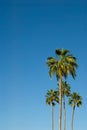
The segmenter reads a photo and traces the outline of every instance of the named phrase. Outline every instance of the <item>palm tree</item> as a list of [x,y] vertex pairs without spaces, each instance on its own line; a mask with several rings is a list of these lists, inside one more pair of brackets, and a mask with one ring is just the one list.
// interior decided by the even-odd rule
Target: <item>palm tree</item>
[[71,107],[73,108],[72,113],[71,127],[71,130],[73,130],[73,127],[74,115],[75,108],[76,106],[79,107],[82,105],[82,99],[80,95],[75,92],[73,92],[70,97],[69,100],[69,102],[68,102]]
[[59,81],[59,130],[61,130],[62,118],[62,80],[63,76],[65,79],[70,73],[74,79],[76,75],[75,70],[76,66],[77,68],[76,59],[76,58],[72,56],[74,55],[69,54],[69,50],[60,49],[56,49],[55,52],[55,53],[57,57],[58,58],[49,57],[48,56],[47,61],[46,63],[49,69],[49,74],[51,78],[54,74],[56,74],[57,82]]
[[46,103],[47,105],[51,105],[52,119],[52,130],[54,130],[54,109],[53,109],[56,101],[57,103],[59,101],[56,91],[54,91],[51,89],[47,91],[46,96]]

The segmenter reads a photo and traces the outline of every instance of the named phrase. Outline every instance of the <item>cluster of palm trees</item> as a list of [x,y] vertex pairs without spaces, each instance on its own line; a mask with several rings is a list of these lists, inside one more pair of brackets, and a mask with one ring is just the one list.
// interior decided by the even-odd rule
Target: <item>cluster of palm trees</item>
[[73,127],[74,113],[76,105],[77,107],[81,106],[82,102],[82,99],[80,95],[76,92],[71,93],[70,89],[70,85],[65,81],[68,76],[68,75],[72,75],[72,76],[75,80],[76,74],[76,69],[78,66],[76,62],[76,59],[72,54],[71,55],[69,50],[61,49],[57,49],[56,48],[55,53],[57,57],[56,58],[50,57],[48,57],[46,63],[49,69],[49,75],[51,78],[54,74],[56,75],[57,83],[58,86],[56,90],[51,89],[47,91],[46,96],[46,104],[51,105],[52,111],[52,130],[54,130],[54,117],[53,108],[56,103],[58,103],[59,107],[58,118],[59,116],[58,121],[58,130],[62,130],[62,105],[63,103],[64,113],[64,130],[66,130],[66,106],[65,97],[68,97],[68,104],[73,108],[72,115],[71,126],[71,130],[73,130]]

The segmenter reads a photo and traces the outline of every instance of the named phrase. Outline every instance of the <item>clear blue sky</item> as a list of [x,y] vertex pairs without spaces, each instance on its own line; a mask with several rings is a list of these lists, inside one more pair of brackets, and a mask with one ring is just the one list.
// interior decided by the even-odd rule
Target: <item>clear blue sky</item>
[[[63,0],[56,0],[52,1],[45,0],[43,1],[39,0],[35,1],[23,0],[6,1],[6,0],[2,1],[0,0],[0,130],[50,130],[50,107],[45,105],[45,95],[48,89],[52,88],[55,89],[56,87],[56,81],[54,77],[51,81],[48,74],[48,70],[46,66],[46,60],[48,56],[55,56],[54,52],[56,48],[60,48],[69,49],[73,55],[77,57],[77,62],[79,66],[77,73],[77,77],[75,81],[70,77],[68,80],[72,88],[72,91],[78,91],[83,98],[83,104],[81,108],[75,110],[75,115],[74,130],[78,130],[87,129],[87,81],[87,55],[87,4],[86,0],[66,0],[66,2]],[[67,107],[67,110],[68,130],[70,129],[71,108]],[[58,106],[56,104],[55,109],[55,130],[57,130],[57,116],[58,112],[57,110]]]

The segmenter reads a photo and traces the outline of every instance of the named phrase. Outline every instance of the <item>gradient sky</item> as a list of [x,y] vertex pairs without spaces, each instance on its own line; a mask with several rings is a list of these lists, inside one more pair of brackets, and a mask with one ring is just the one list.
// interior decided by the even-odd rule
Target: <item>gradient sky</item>
[[[75,81],[70,77],[68,77],[68,81],[71,86],[71,90],[79,92],[83,99],[83,104],[81,108],[75,110],[75,115],[74,130],[78,130],[87,129],[87,81],[86,83],[87,77],[87,62],[86,58],[87,52],[87,4],[86,0],[66,0],[66,2],[63,0],[56,0],[52,1],[44,0],[45,1],[37,0],[38,1],[32,0],[33,1],[25,0],[7,0],[9,1],[4,0],[2,1],[0,0],[0,130],[51,130],[50,111],[50,107],[45,105],[45,94],[50,88],[55,89],[56,87],[56,83],[55,76],[50,80],[48,73],[48,69],[46,65],[46,60],[48,56],[55,56],[55,49],[60,48],[69,49],[72,54],[77,57],[77,62],[79,66],[77,70],[77,76]],[[67,106],[67,118],[68,122],[67,125],[68,130],[70,130],[70,122],[72,109]],[[57,130],[57,123],[58,107],[56,104],[55,109],[55,130]]]

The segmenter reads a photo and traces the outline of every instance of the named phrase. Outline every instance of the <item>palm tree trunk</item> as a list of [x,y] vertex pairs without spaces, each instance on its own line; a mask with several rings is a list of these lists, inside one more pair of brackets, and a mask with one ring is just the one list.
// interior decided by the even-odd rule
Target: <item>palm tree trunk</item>
[[59,119],[58,126],[58,130],[62,130],[62,78],[60,78],[59,85]]
[[52,121],[51,119],[52,130],[54,130],[54,112],[53,103],[52,106],[52,110],[51,108],[52,118],[51,116]]
[[64,98],[64,104],[63,102],[64,108],[64,130],[66,130],[66,112],[65,99],[65,95]]
[[72,115],[71,126],[71,130],[73,130],[73,126],[74,116],[75,106],[74,106],[72,111]]

